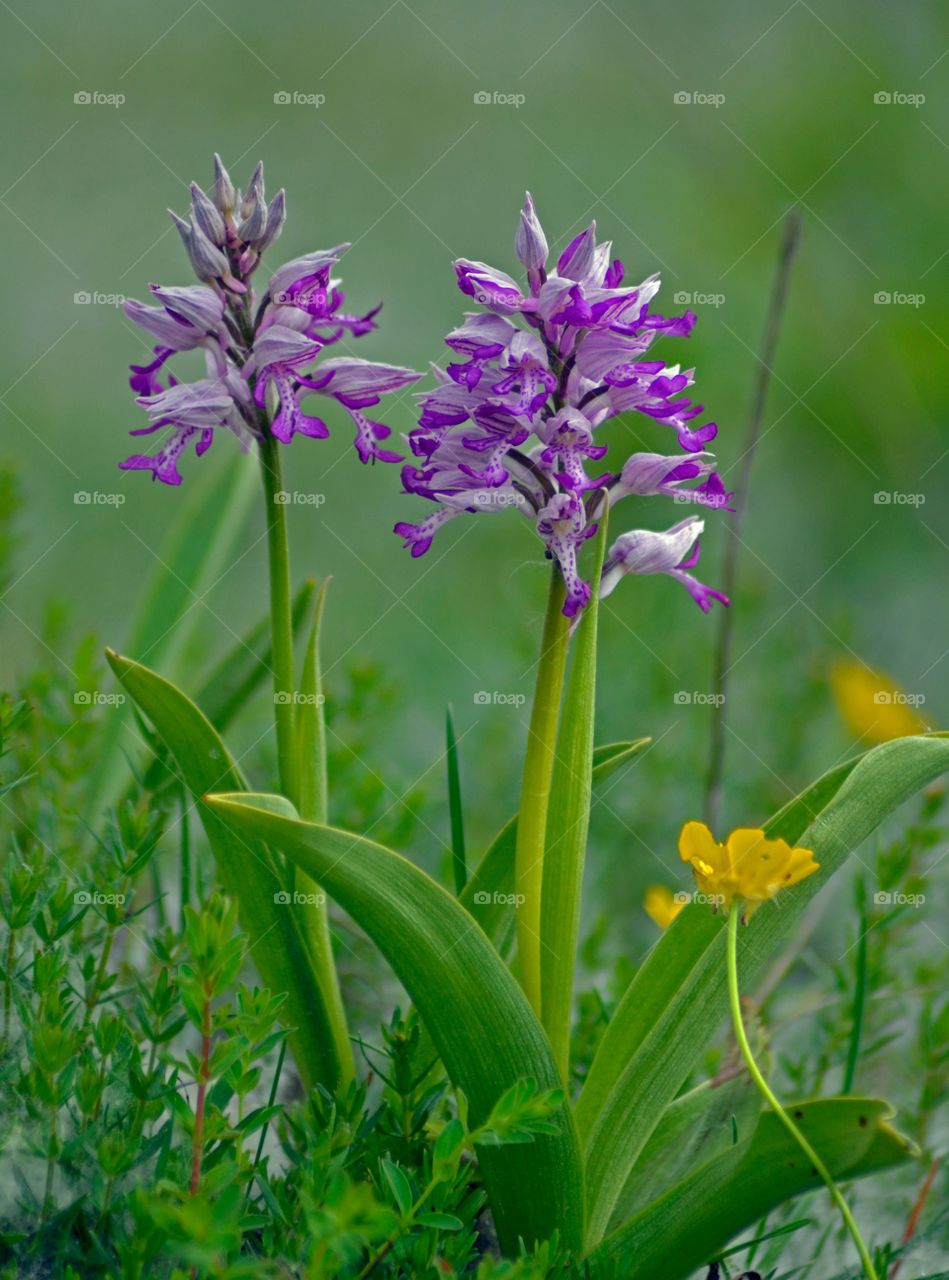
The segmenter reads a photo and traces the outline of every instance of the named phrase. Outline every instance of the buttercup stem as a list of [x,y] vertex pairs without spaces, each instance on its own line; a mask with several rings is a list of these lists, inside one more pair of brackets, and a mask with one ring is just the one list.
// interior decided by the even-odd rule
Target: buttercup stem
[[825,1184],[837,1206],[857,1249],[867,1280],[879,1280],[868,1250],[849,1207],[828,1169],[814,1149],[784,1109],[761,1072],[754,1058],[744,1027],[741,1010],[737,966],[737,939],[741,906],[736,900],[729,912],[727,927],[727,962],[729,1001],[734,1030],[744,1061],[753,1080],[767,1102],[805,1154]]
[[297,804],[297,793],[294,746],[294,696],[295,690],[292,610],[286,504],[277,500],[284,495],[279,447],[268,434],[261,439],[259,447],[265,495],[268,547],[274,702],[274,715],[277,741],[279,781],[282,794]]
[[517,831],[515,862],[516,891],[522,898],[517,914],[518,953],[521,984],[538,1016],[541,1012],[541,897],[547,820],[569,635],[569,619],[563,616],[564,592],[563,578],[556,569],[552,572],[525,757]]

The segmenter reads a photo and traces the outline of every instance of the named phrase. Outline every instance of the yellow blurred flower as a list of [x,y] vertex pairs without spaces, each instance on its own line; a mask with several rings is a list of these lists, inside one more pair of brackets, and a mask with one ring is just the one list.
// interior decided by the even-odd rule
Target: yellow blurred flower
[[671,924],[689,900],[686,895],[674,894],[666,885],[651,885],[646,890],[643,901],[643,908],[650,917],[660,928],[665,929]]
[[831,684],[839,712],[850,730],[859,738],[875,745],[901,737],[926,732],[928,727],[915,709],[921,702],[919,696],[906,693],[883,673],[875,671],[858,661],[843,660],[835,664],[831,672]]
[[761,829],[740,828],[733,831],[724,844],[717,843],[705,823],[690,821],[685,824],[679,837],[679,851],[683,860],[691,865],[699,888],[716,910],[720,906],[728,912],[735,897],[744,900],[743,917],[747,920],[760,903],[771,900],[784,888],[794,885],[819,869],[811,850],[799,847],[792,848],[784,839],[769,839]]

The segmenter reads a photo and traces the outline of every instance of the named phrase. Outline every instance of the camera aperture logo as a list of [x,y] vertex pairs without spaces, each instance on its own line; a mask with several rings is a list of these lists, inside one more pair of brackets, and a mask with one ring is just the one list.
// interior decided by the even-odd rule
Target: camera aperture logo
[[316,907],[324,905],[327,897],[322,893],[305,893],[297,891],[279,891],[273,894],[273,901],[277,905]]

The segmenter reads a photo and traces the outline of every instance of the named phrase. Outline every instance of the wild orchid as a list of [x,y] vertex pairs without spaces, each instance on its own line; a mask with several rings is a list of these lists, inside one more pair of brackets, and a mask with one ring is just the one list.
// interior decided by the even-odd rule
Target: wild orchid
[[[129,300],[125,312],[155,343],[150,361],[132,366],[130,383],[150,423],[131,434],[165,433],[161,447],[152,454],[134,454],[119,465],[124,470],[143,470],[168,486],[182,484],[178,463],[190,445],[202,457],[220,432],[234,436],[244,450],[256,447],[260,459],[266,509],[270,581],[271,662],[280,789],[305,817],[325,820],[326,788],[323,721],[316,647],[322,592],[316,603],[301,685],[297,683],[286,505],[280,452],[298,435],[320,440],[329,434],[328,424],[303,404],[313,396],[335,401],[346,410],[355,426],[355,449],[361,462],[398,462],[401,456],[382,446],[392,430],[369,415],[384,394],[409,386],[419,375],[410,369],[342,354],[323,359],[325,348],[348,350],[349,342],[375,329],[379,305],[362,314],[350,313],[334,270],[347,245],[306,253],[275,268],[258,296],[254,283],[264,255],[284,230],[287,213],[283,189],[267,202],[262,163],[256,166],[243,193],[236,189],[219,156],[214,156],[214,182],[209,195],[193,183],[188,218],[171,215],[199,283],[180,287],[150,286],[155,306]],[[324,1079],[351,1079],[353,1064],[322,894],[290,873],[290,884],[314,899],[314,909],[303,928],[292,923],[283,950],[308,952],[313,984],[307,1000],[316,1019],[317,1056]],[[180,383],[167,366],[175,354],[202,351],[206,376]],[[223,776],[217,770],[204,789],[219,785]]]
[[[611,242],[597,243],[595,222],[569,242],[548,274],[548,242],[528,192],[515,239],[515,252],[526,273],[525,284],[480,261],[461,259],[454,264],[460,290],[484,309],[469,313],[444,341],[459,360],[435,371],[438,388],[422,395],[419,425],[408,437],[418,463],[402,469],[405,492],[433,500],[439,507],[417,525],[402,521],[394,527],[414,557],[426,553],[441,526],[462,515],[515,509],[531,521],[565,582],[564,614],[572,618],[588,603],[591,588],[578,569],[579,549],[594,534],[604,505],[612,507],[627,497],[661,495],[709,509],[730,509],[731,501],[706,447],[718,433],[715,422],[697,423],[704,407],[681,394],[693,384],[694,372],[648,356],[656,339],[688,336],[697,320],[693,312],[667,318],[649,307],[661,284],[656,274],[635,285],[624,284],[625,266],[611,255]],[[602,591],[606,595],[624,574],[665,573],[683,583],[703,612],[728,599],[687,572],[696,563],[704,520],[694,516],[661,533],[636,531],[622,535],[607,553]],[[608,453],[595,434],[610,419],[635,411],[673,432],[680,454],[633,453],[618,471],[591,475],[589,469]]]
[[[125,305],[126,315],[156,342],[150,362],[132,366],[131,386],[150,423],[131,432],[137,436],[166,431],[161,448],[153,454],[134,454],[119,465],[125,470],[146,470],[163,483],[177,487],[182,481],[177,462],[191,443],[199,457],[210,448],[218,431],[230,432],[244,449],[257,442],[265,451],[272,440],[288,445],[296,434],[324,439],[330,432],[324,419],[305,411],[300,402],[311,396],[323,396],[345,407],[355,426],[355,448],[361,461],[399,462],[401,456],[381,446],[392,430],[363,412],[377,405],[384,394],[404,388],[419,377],[413,370],[344,355],[321,360],[323,351],[374,330],[379,306],[359,316],[343,309],[346,297],[333,273],[346,244],[305,254],[281,265],[270,276],[259,299],[252,284],[265,252],[284,231],[287,202],[283,188],[267,203],[262,164],[257,165],[242,196],[217,155],[211,196],[193,183],[188,219],[171,214],[199,284],[180,287],[149,286],[156,306],[130,300]],[[177,352],[201,350],[207,375],[183,384],[165,367]]]

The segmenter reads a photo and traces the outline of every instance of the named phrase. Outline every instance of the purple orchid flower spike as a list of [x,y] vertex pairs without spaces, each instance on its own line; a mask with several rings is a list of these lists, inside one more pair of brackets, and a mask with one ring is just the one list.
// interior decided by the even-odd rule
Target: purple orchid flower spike
[[[415,558],[424,554],[443,525],[461,515],[515,508],[531,521],[565,582],[564,614],[575,618],[589,600],[590,590],[578,571],[578,551],[596,529],[599,490],[605,490],[610,508],[626,498],[659,495],[712,509],[734,510],[708,447],[718,431],[715,422],[697,423],[703,408],[684,394],[693,384],[694,372],[652,357],[651,347],[662,337],[688,337],[697,319],[691,311],[669,318],[650,309],[661,283],[655,274],[638,284],[624,285],[624,267],[590,225],[571,240],[554,264],[532,198],[527,195],[515,236],[515,253],[526,274],[526,284],[480,260],[462,259],[454,264],[460,290],[484,309],[469,313],[445,340],[456,360],[435,372],[437,387],[421,396],[420,423],[407,438],[416,462],[402,468],[404,490],[438,504],[419,525],[400,520],[395,529]],[[664,573],[682,583],[703,610],[727,599],[690,575],[703,522],[692,516],[664,534],[637,530],[620,536],[608,553],[601,592],[606,595],[626,573]],[[659,428],[671,428],[682,454],[632,453],[617,474],[593,469],[608,453],[596,430],[613,417],[636,412]]]
[[[350,313],[334,269],[347,244],[294,258],[273,272],[260,299],[251,281],[265,250],[281,235],[287,214],[283,190],[267,203],[262,166],[256,166],[244,195],[236,190],[219,157],[215,156],[215,178],[210,196],[193,183],[188,219],[172,214],[199,284],[173,288],[150,285],[155,305],[127,301],[126,314],[155,343],[151,360],[131,366],[130,384],[151,422],[132,435],[166,430],[160,449],[153,455],[134,454],[119,465],[123,470],[146,470],[163,483],[178,486],[183,481],[177,464],[192,443],[200,457],[224,428],[245,448],[268,437],[288,445],[295,435],[325,439],[330,430],[322,418],[305,410],[301,402],[314,395],[333,399],[348,412],[355,426],[355,447],[361,462],[399,462],[403,456],[382,446],[391,429],[363,412],[379,404],[382,396],[412,384],[420,375],[412,370],[346,356],[323,360],[324,349],[362,336],[374,329],[379,306],[363,314]],[[177,352],[202,350],[207,376],[184,385],[165,373],[165,365]]]

